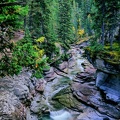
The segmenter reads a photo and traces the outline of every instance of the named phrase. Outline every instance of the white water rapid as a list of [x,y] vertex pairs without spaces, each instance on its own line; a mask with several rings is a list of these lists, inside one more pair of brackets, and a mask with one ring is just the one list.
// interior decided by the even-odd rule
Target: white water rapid
[[50,117],[54,120],[73,120],[72,115],[67,111],[63,109],[62,110],[56,111],[51,111],[50,113]]

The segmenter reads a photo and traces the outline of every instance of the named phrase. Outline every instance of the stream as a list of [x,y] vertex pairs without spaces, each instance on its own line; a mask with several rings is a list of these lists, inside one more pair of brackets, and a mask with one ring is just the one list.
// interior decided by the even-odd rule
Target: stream
[[[88,106],[86,106],[78,101],[79,100],[75,99],[71,92],[69,92],[67,93],[71,95],[68,97],[73,96],[69,99],[70,101],[68,101],[65,100],[67,96],[65,98],[64,96],[66,89],[71,87],[71,83],[72,84],[79,81],[76,76],[77,76],[78,73],[85,73],[86,71],[85,66],[92,68],[95,74],[95,70],[91,64],[86,59],[82,57],[83,50],[81,49],[79,49],[79,47],[74,46],[70,49],[69,53],[71,53],[72,57],[67,62],[63,62],[59,67],[63,72],[60,71],[55,68],[51,68],[50,72],[47,72],[46,77],[48,80],[48,81],[45,87],[44,92],[43,94],[46,100],[45,100],[49,110],[49,114],[43,114],[43,116],[38,120],[109,120],[109,116],[103,115],[101,114],[92,108],[91,108]],[[54,78],[54,79],[49,81],[49,78]],[[75,101],[74,105],[72,105],[71,101],[73,102]],[[63,95],[61,98],[61,92],[62,90]],[[94,85],[91,81],[91,85]],[[89,93],[89,90],[85,91]],[[56,97],[57,93],[59,95]],[[53,100],[55,97],[55,101]],[[114,120],[112,119],[110,119],[110,120]],[[55,102],[58,101],[57,103]],[[55,105],[58,104],[57,106]],[[75,105],[77,104],[78,106]],[[82,113],[81,111],[82,108]],[[70,103],[71,105],[69,105]],[[79,107],[80,105],[80,109]],[[48,76],[50,77],[47,77]],[[63,97],[63,100],[62,98]]]
[[64,61],[60,64],[59,64],[58,68],[51,67],[49,71],[44,71],[45,77],[41,79],[39,79],[32,77],[32,72],[26,68],[23,69],[19,75],[9,76],[4,77],[6,78],[0,78],[0,120],[120,120],[120,113],[119,106],[117,107],[113,104],[106,103],[106,102],[101,94],[100,90],[96,87],[95,78],[96,69],[90,64],[86,58],[82,56],[84,52],[80,45],[75,45],[70,47],[72,48],[67,53],[72,55],[71,56],[68,61]]

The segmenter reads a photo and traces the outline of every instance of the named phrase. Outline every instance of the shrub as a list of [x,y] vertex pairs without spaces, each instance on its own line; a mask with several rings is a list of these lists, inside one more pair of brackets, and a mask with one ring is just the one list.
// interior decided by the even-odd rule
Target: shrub
[[[17,74],[21,71],[22,67],[27,67],[34,70],[33,76],[38,77],[36,78],[41,78],[43,73],[43,70],[47,68],[48,68],[47,62],[48,58],[44,56],[44,50],[42,49],[38,49],[40,48],[36,45],[38,44],[34,45],[30,42],[29,41],[29,40],[24,39],[20,41],[16,44],[14,46],[12,54],[12,57],[13,58],[9,59],[9,63],[6,71],[8,71],[5,73],[12,75]],[[5,69],[5,66],[3,62],[2,65],[2,69]],[[3,72],[2,73],[4,76]]]

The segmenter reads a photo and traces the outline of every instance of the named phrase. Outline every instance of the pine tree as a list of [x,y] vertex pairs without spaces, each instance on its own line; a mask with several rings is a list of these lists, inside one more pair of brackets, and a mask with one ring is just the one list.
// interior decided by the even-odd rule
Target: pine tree
[[59,24],[58,33],[59,41],[64,44],[64,48],[67,50],[69,48],[69,44],[73,42],[73,38],[72,25],[71,18],[72,20],[71,15],[71,0],[65,1],[67,0],[59,0]]
[[10,40],[12,39],[12,38],[14,34],[14,31],[22,27],[23,29],[24,17],[27,13],[28,11],[28,7],[26,6],[23,6],[23,4],[25,5],[25,3],[23,2],[19,2],[15,0],[1,0],[0,3],[0,14],[1,12],[0,17],[0,57],[1,55],[0,62],[1,64],[0,69],[0,73],[1,75],[4,70],[9,70],[9,66],[10,62],[9,60],[11,56],[10,55],[11,51],[13,47],[13,42],[12,44]]
[[91,23],[92,25],[91,20],[91,12],[92,4],[93,0],[79,0],[81,1],[76,0],[77,4],[78,2],[79,8],[79,12],[80,16],[79,14],[80,18],[79,19],[81,24],[80,25],[81,28],[84,28],[86,34],[91,35],[92,35],[92,32]]
[[33,41],[38,38],[41,37],[45,37],[45,42],[39,47],[43,47],[45,50],[46,55],[50,57],[51,57],[52,52],[56,51],[55,50],[55,46],[54,44],[57,39],[57,22],[58,16],[57,18],[58,6],[57,8],[58,4],[58,1],[56,0],[40,0],[42,1],[34,0],[36,1],[31,1],[30,6],[30,10],[28,20],[28,25],[27,25],[29,29],[31,36],[33,39]]
[[95,0],[94,2],[93,11],[94,9],[93,13],[93,17],[94,23],[93,27],[94,27],[97,39],[99,39],[99,41],[103,46],[105,43],[106,42],[110,42],[112,48],[112,46],[113,40],[115,39],[114,36],[114,32],[119,25],[119,18],[120,20],[119,16],[120,2],[116,0],[115,1],[109,0],[111,1],[106,0],[108,1],[102,0]]
[[73,31],[75,40],[77,41],[79,37],[78,34],[78,29],[79,29],[81,25],[79,24],[81,24],[80,21],[81,16],[80,15],[80,9],[78,5],[78,3],[73,0],[72,7],[72,15],[73,29],[72,27]]
[[[4,7],[0,7],[0,14],[1,12],[0,17],[0,52],[2,52],[6,57],[7,55],[7,50],[12,48],[12,43],[11,45],[10,41],[14,33],[13,31],[16,29],[20,29],[18,28],[23,27],[24,19],[23,17],[27,14],[28,10],[28,7],[26,6],[24,7],[20,6],[23,4],[20,2],[15,1],[17,0],[2,0],[4,1],[0,1],[0,4]],[[19,5],[20,3],[21,5]]]

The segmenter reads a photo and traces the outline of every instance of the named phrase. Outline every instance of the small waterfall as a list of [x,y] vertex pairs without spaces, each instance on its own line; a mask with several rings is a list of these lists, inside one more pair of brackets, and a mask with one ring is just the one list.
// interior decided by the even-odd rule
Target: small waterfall
[[77,61],[77,65],[78,69],[82,72],[84,72],[84,69],[82,65],[80,64],[83,63],[84,63],[84,59],[78,59]]
[[53,107],[49,102],[48,98],[47,96],[45,102],[49,109],[49,110],[53,110],[54,108]]
[[54,120],[73,120],[72,115],[67,111],[63,109],[62,110],[56,111],[51,111],[50,113],[50,117]]

